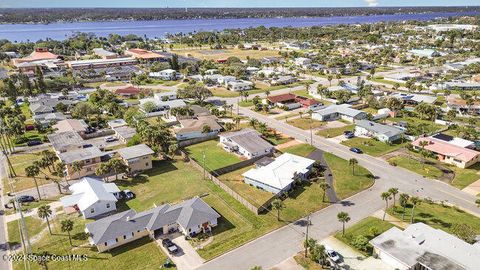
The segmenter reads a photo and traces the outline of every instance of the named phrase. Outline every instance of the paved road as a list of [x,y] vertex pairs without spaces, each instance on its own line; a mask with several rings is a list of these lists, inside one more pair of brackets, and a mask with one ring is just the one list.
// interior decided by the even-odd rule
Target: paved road
[[[311,237],[321,240],[341,229],[341,225],[338,221],[336,216],[338,212],[343,211],[348,212],[352,218],[349,224],[353,224],[382,208],[384,204],[380,197],[381,193],[391,187],[397,187],[401,191],[414,196],[429,197],[435,200],[443,200],[454,204],[476,215],[480,215],[480,209],[474,204],[475,196],[467,194],[447,184],[436,180],[423,178],[422,176],[399,167],[393,167],[382,159],[369,156],[355,154],[349,151],[347,147],[314,135],[313,145],[321,150],[332,153],[345,159],[356,158],[360,165],[368,169],[376,178],[376,182],[371,188],[343,201],[312,214],[311,219],[313,224],[310,228]],[[257,265],[268,269],[290,257],[302,249],[305,228],[302,226],[303,222],[299,222],[279,229],[215,259],[197,269],[249,269]],[[309,137],[309,132],[291,126],[283,122],[278,121],[244,108],[239,107],[239,111],[242,115],[253,118],[266,123],[271,127],[287,135],[306,142]],[[227,99],[228,103],[235,104],[235,100]]]
[[[3,260],[4,256],[8,255],[8,251],[6,225],[4,213],[4,204],[6,199],[3,198],[2,193],[3,185],[3,181],[0,181],[0,237],[0,269],[11,269],[11,264],[7,261]],[[5,168],[6,160],[4,155],[0,153],[0,180],[7,176]]]

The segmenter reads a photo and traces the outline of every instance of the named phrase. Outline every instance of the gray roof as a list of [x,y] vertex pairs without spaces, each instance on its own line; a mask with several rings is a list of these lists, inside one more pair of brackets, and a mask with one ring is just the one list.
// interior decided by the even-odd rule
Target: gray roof
[[80,145],[84,142],[83,139],[77,132],[73,131],[69,131],[65,132],[55,133],[47,135],[47,137],[56,151],[63,151],[64,148],[71,146]]
[[119,149],[117,151],[121,157],[128,160],[129,159],[136,158],[144,156],[153,154],[154,152],[151,148],[144,144],[139,144],[132,146],[128,147]]
[[107,154],[107,153],[102,152],[98,147],[94,146],[87,148],[82,148],[58,154],[60,160],[66,164],[70,164],[74,162],[75,161],[80,161],[88,159],[92,159],[94,158],[103,156]]
[[136,134],[136,130],[134,128],[127,126],[121,126],[117,127],[114,127],[113,129],[116,133],[119,136],[126,140],[130,139],[131,138]]
[[403,231],[395,227],[378,236],[370,241],[372,245],[409,267],[413,266],[418,262],[426,266],[430,269],[441,270],[452,270],[477,269],[480,264],[480,247],[467,243],[460,239],[439,229],[433,228],[423,223],[417,223],[409,226]]
[[366,115],[366,113],[362,111],[350,108],[348,104],[344,104],[340,105],[331,105],[327,107],[318,109],[313,112],[320,115],[328,115],[336,113],[344,115],[351,117],[357,117],[361,115]]
[[34,104],[30,104],[29,108],[34,114],[39,113],[45,113],[52,112],[54,111],[53,106],[50,106],[39,103],[32,103]]
[[259,152],[265,152],[265,150],[272,149],[273,147],[271,144],[264,140],[258,132],[252,129],[247,128],[239,131],[226,133],[221,135],[221,137],[224,137],[230,140],[234,143],[245,149],[250,153]]
[[358,126],[364,128],[369,131],[372,132],[379,134],[382,134],[388,137],[391,137],[399,135],[403,133],[404,133],[404,131],[396,127],[387,125],[380,124],[372,121],[366,120],[358,120],[354,123]]
[[177,223],[186,229],[191,228],[195,228],[210,220],[219,218],[221,216],[200,198],[196,197],[175,205],[165,204],[143,212],[138,213],[134,210],[128,210],[96,221],[88,224],[86,226],[95,244],[105,242],[138,230],[142,231],[146,229],[153,231],[159,229],[168,224]]

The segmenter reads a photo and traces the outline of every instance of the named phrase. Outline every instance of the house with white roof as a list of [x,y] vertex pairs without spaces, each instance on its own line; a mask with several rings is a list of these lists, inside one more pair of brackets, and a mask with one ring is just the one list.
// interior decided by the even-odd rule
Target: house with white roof
[[332,105],[315,110],[312,114],[312,119],[323,121],[331,121],[339,119],[343,119],[352,122],[356,120],[364,119],[368,116],[365,112],[351,108],[349,104],[343,104],[339,105]]
[[253,88],[253,83],[249,81],[241,80],[235,80],[231,81],[228,81],[227,84],[227,89],[233,91],[237,92],[241,91],[250,90]]
[[[185,107],[186,103],[181,99],[177,99],[177,95],[176,92],[162,92],[158,93],[155,93],[153,98],[150,97],[139,100],[140,104],[140,109],[145,112],[148,117],[156,116],[160,116],[167,115],[170,109],[180,107]],[[152,103],[157,107],[152,111],[145,111],[145,104]]]
[[375,138],[382,142],[391,143],[400,139],[401,139],[405,131],[397,127],[380,124],[372,121],[364,120],[359,120],[355,122],[356,125],[354,134],[357,136],[366,136],[370,137]]
[[181,74],[177,71],[172,69],[167,69],[157,72],[151,72],[149,73],[149,77],[156,78],[163,80],[176,80],[181,78]]
[[239,131],[224,133],[219,135],[221,146],[227,151],[239,154],[249,159],[270,154],[274,151],[274,147],[270,143],[266,141],[262,138],[260,133],[255,130],[247,128]]
[[116,210],[116,204],[120,191],[115,183],[104,183],[103,181],[89,177],[85,177],[80,181],[68,187],[72,194],[61,198],[60,200],[64,208],[72,207],[76,210],[81,212],[84,218],[93,218],[106,213]]
[[277,195],[291,190],[296,174],[303,180],[307,180],[307,178],[315,161],[311,159],[306,158],[288,153],[284,153],[278,157],[272,162],[267,165],[251,169],[241,175],[244,177],[244,182],[261,189],[268,191]]
[[444,270],[471,270],[478,269],[480,264],[480,245],[470,244],[442,230],[433,228],[423,223],[416,223],[409,226],[404,230],[394,227],[376,237],[369,242],[373,247],[375,255],[384,262],[393,268],[401,270],[421,269]]

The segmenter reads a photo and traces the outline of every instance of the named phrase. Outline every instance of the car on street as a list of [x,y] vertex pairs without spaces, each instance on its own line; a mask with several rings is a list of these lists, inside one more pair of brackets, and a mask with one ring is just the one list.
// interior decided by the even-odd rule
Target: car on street
[[17,201],[20,203],[33,202],[35,201],[35,198],[32,196],[26,195],[22,195],[17,197]]
[[35,146],[43,144],[40,140],[34,140],[27,142],[27,146]]
[[113,142],[117,140],[118,139],[112,136],[108,136],[110,137],[106,137],[105,140],[104,138],[105,142]]
[[348,149],[350,150],[350,151],[358,154],[362,154],[363,152],[361,149],[353,147],[353,148]]
[[127,189],[122,191],[123,195],[127,200],[132,199],[135,197],[135,194],[131,191]]
[[341,259],[338,253],[332,248],[326,245],[325,246],[325,252],[330,259],[336,263],[340,262],[340,258]]

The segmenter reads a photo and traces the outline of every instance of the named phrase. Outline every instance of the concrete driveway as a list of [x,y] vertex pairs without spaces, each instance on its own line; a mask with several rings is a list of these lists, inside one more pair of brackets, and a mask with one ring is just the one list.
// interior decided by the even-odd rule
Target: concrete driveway
[[174,233],[167,236],[174,243],[179,247],[180,251],[176,254],[169,254],[167,250],[162,246],[162,239],[157,239],[156,242],[175,264],[178,270],[188,270],[195,269],[202,265],[206,261],[200,257],[196,251],[185,238],[186,237],[178,233]]

